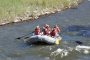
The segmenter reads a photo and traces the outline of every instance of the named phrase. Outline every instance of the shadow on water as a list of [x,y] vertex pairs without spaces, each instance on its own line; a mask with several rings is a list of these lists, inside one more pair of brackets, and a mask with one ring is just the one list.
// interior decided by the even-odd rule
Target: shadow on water
[[73,35],[77,36],[88,37],[89,39],[90,35],[90,25],[86,26],[80,25],[72,25],[65,28],[66,33],[67,32],[76,33]]
[[31,44],[29,42],[25,43],[28,45],[39,46],[51,46],[55,44],[49,44],[45,42],[42,42],[38,41],[36,42],[35,42]]

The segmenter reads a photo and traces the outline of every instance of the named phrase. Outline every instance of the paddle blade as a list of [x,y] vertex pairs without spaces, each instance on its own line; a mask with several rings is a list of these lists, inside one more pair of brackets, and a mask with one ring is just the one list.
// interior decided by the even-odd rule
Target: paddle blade
[[57,38],[55,43],[58,45],[59,43],[59,39]]
[[17,37],[19,38],[15,38],[17,39],[21,39],[21,37]]
[[74,41],[78,44],[81,45],[84,44],[80,41]]

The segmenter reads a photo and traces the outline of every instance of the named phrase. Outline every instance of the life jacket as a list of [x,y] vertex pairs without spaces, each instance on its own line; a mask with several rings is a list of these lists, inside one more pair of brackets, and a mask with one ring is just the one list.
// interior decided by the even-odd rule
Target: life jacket
[[34,34],[37,35],[41,34],[40,33],[40,28],[35,28]]
[[50,28],[48,24],[45,24],[44,27],[45,28],[49,30],[50,30]]
[[57,31],[56,31],[55,27],[50,33],[51,36],[56,36]]
[[59,27],[53,27],[55,28],[57,33],[60,32]]
[[45,35],[49,35],[49,31],[45,28],[43,30],[43,34]]

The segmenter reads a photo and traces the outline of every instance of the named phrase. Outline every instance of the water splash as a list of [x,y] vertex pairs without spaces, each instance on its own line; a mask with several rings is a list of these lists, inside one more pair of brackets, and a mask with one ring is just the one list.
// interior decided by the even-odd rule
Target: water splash
[[61,55],[61,58],[68,55],[70,53],[66,50],[58,48],[56,51],[52,52],[50,56],[55,55],[53,56]]
[[79,45],[77,46],[76,46],[75,50],[82,53],[87,54],[89,54],[90,52],[90,46],[86,46],[82,45],[84,46]]
[[73,51],[78,53],[89,54],[90,52],[90,46],[86,46],[82,45],[84,46],[78,45],[75,47],[67,47],[67,49],[63,49],[59,48],[52,52],[51,52],[50,56],[55,56],[53,57],[60,56],[62,58],[69,55],[69,54],[73,52]]

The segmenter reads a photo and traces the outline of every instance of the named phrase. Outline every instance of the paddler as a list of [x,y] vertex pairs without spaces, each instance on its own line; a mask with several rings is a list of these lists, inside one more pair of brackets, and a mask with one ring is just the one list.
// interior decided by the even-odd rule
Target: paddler
[[51,37],[55,37],[57,32],[55,28],[53,28],[50,33],[50,35]]
[[49,35],[50,33],[50,28],[48,24],[45,24],[43,28],[43,34],[45,35]]
[[59,36],[58,32],[59,34],[60,30],[57,24],[56,24],[50,33],[50,35],[54,37],[58,37]]
[[61,32],[60,31],[60,29],[57,24],[53,27],[56,29],[57,33]]
[[34,35],[40,35],[40,29],[39,25],[35,27],[37,28],[34,29]]

